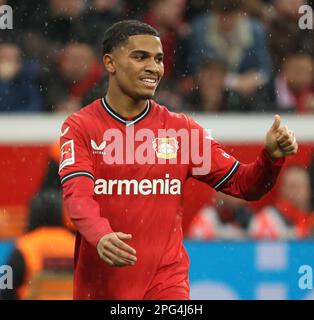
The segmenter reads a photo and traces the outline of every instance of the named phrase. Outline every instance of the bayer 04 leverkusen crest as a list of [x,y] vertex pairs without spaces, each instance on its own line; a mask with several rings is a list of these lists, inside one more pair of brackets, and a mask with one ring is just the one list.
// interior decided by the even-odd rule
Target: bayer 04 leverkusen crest
[[178,142],[175,138],[157,138],[153,140],[153,147],[155,151],[158,158],[169,159],[176,158],[177,154],[177,151],[179,147]]

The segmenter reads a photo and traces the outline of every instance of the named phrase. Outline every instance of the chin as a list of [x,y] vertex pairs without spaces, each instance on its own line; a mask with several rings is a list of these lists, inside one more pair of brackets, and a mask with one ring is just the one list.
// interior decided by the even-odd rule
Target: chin
[[138,97],[141,99],[152,99],[154,97],[155,93],[155,91],[150,91],[152,92],[142,92],[138,94]]

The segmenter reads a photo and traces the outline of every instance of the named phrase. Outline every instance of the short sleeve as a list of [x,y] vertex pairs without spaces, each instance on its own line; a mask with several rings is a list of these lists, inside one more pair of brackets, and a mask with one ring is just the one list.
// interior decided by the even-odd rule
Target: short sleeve
[[82,124],[70,117],[63,123],[61,130],[60,143],[60,156],[59,173],[62,184],[71,179],[80,176],[86,176],[94,180],[94,171],[93,164],[90,153],[88,142],[88,135]]
[[[190,171],[190,175],[196,179],[206,183],[218,191],[230,180],[237,170],[240,164],[234,157],[228,154],[216,140],[212,138],[211,133],[205,129],[192,119],[189,118],[191,134],[191,150]],[[193,161],[193,155],[195,159],[195,153],[200,153],[203,162],[195,164]],[[196,134],[192,138],[192,131],[195,130],[199,131],[198,140],[195,139]],[[193,147],[193,143],[198,144],[197,148]]]

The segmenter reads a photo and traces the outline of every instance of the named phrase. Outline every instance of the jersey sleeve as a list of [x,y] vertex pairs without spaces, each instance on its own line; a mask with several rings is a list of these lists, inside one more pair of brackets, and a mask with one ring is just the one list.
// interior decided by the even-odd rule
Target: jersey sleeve
[[[197,129],[201,132],[199,140],[200,148],[203,160],[202,166],[202,170],[196,170],[200,165],[195,166],[191,160],[190,165],[190,175],[195,178],[212,186],[216,191],[220,191],[229,195],[251,201],[259,200],[264,195],[271,190],[275,183],[286,158],[272,159],[269,155],[264,147],[255,161],[248,164],[239,163],[235,158],[225,152],[219,143],[217,142],[200,126],[196,122],[192,121],[191,128]],[[210,153],[210,157],[205,155]],[[193,138],[192,143],[193,146]],[[193,147],[192,152],[193,155]]]
[[62,127],[60,140],[61,156],[59,169],[59,173],[61,181],[64,202],[71,220],[80,234],[91,244],[96,247],[100,239],[105,235],[113,232],[110,225],[109,221],[100,215],[100,207],[98,203],[94,198],[94,170],[89,148],[89,138],[82,125],[71,117],[64,122]]
[[[191,146],[190,175],[191,176],[199,180],[208,184],[216,190],[219,191],[231,179],[238,169],[240,164],[235,158],[227,153],[217,141],[213,139],[209,131],[206,130],[193,120],[189,119],[190,123],[191,137]],[[197,162],[193,161],[193,157],[197,153],[201,154]],[[192,133],[193,129],[197,133],[193,137]],[[198,143],[197,150],[195,150],[195,147]]]
[[85,176],[90,178],[90,179],[94,180],[94,171],[92,161],[90,155],[88,143],[88,139],[84,133],[84,130],[79,122],[72,118],[73,116],[67,119],[62,126],[61,132],[60,143],[60,156],[59,173],[62,185],[67,181],[75,177],[81,176]]

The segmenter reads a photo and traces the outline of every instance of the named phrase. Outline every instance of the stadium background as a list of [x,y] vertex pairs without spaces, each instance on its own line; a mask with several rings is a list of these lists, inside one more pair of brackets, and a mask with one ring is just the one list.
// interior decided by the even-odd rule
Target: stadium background
[[[63,70],[69,70],[71,64],[64,61],[68,55],[73,58],[77,55],[91,61],[90,66],[99,58],[100,48],[97,44],[105,26],[122,18],[136,18],[149,22],[162,31],[165,48],[167,73],[156,99],[169,106],[174,111],[189,113],[206,128],[211,130],[213,136],[241,161],[249,162],[254,160],[262,146],[266,130],[271,125],[274,113],[281,114],[284,122],[295,131],[300,147],[298,154],[286,162],[285,166],[299,165],[309,170],[313,165],[314,129],[313,84],[314,75],[311,84],[296,93],[296,98],[289,107],[267,100],[267,107],[261,103],[273,79],[282,72],[282,63],[292,55],[304,55],[311,58],[313,75],[313,30],[299,30],[297,20],[300,15],[294,10],[307,2],[294,0],[254,1],[241,7],[241,11],[265,28],[265,48],[271,59],[270,72],[263,83],[258,83],[256,89],[247,94],[242,89],[229,87],[230,76],[245,75],[245,70],[229,70],[227,62],[211,53],[205,58],[205,64],[189,59],[191,36],[198,20],[215,12],[212,1],[124,1],[120,0],[102,1],[51,1],[22,4],[17,1],[0,1],[0,5],[7,3],[13,7],[14,30],[1,30],[0,66],[11,64],[3,52],[3,44],[17,45],[24,66],[29,65],[29,78],[11,86],[0,69],[0,164],[0,265],[7,263],[17,240],[24,234],[29,215],[29,205],[32,198],[39,193],[51,170],[51,163],[58,158],[55,151],[61,123],[69,112],[74,111],[89,99],[100,97],[106,83],[106,75],[95,73],[87,84],[82,80],[88,90],[72,86],[80,81],[72,78],[72,85],[65,85],[66,91],[54,84],[59,80],[63,83],[65,75],[58,66],[65,65]],[[314,266],[314,248],[311,229],[305,237],[281,237],[259,240],[249,236],[222,238],[214,235],[209,239],[196,240],[190,235],[186,244],[191,260],[191,277],[192,298],[217,299],[296,299],[313,298],[313,290],[299,288],[299,267],[303,265]],[[212,189],[192,179],[185,185],[183,209],[183,230],[187,236],[195,217],[203,207],[215,206]],[[27,298],[68,298],[71,290],[71,273],[53,269],[48,275],[30,283],[32,294]],[[202,70],[207,70],[217,76],[215,65],[224,76],[223,98],[220,104],[202,98],[202,85],[213,93],[218,85],[202,74]],[[272,205],[278,195],[278,185],[273,191],[261,200],[247,205],[256,212],[268,205]],[[282,23],[287,31],[278,35],[276,41],[282,44],[278,49],[270,40]],[[20,92],[38,87],[33,101],[26,101]],[[173,19],[161,19],[160,15],[168,10]],[[309,97],[308,107],[298,102],[305,97]],[[72,43],[84,44],[85,47],[69,48]],[[78,77],[82,75],[71,69],[68,74]],[[256,62],[256,69],[267,70],[267,66],[260,66]],[[52,288],[52,283],[59,282],[59,286]],[[240,1],[222,1],[236,4]],[[87,33],[82,30],[82,25],[86,26]],[[96,64],[96,70],[102,67]],[[69,227],[65,217],[65,225]]]

